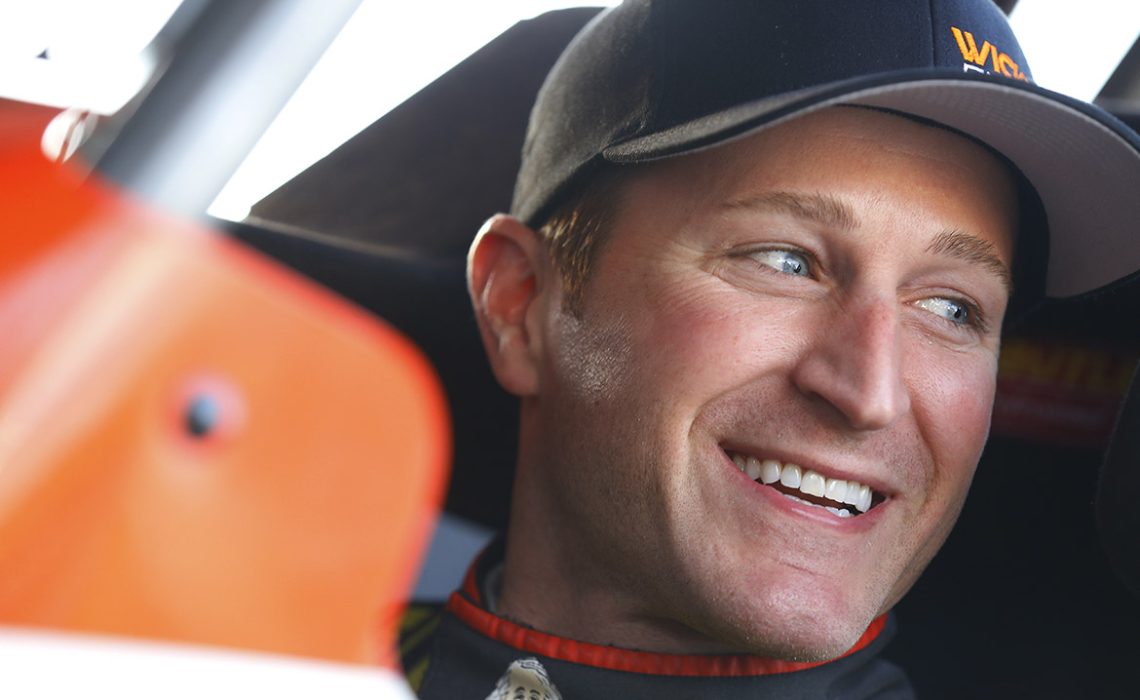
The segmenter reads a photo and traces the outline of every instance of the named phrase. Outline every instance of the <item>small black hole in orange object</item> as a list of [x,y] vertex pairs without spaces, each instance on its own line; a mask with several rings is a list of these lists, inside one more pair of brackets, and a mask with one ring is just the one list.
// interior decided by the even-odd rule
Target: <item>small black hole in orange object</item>
[[186,409],[185,418],[185,428],[190,435],[197,438],[205,438],[215,431],[221,422],[222,416],[222,407],[220,401],[210,394],[199,394],[191,398]]

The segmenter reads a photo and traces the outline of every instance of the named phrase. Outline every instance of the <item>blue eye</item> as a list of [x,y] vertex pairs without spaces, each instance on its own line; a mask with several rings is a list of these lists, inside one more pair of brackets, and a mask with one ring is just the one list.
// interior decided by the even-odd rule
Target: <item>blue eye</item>
[[919,300],[916,305],[957,325],[970,325],[976,322],[968,304],[950,299],[938,297]]
[[778,249],[772,249],[754,252],[750,254],[753,259],[778,271],[789,274],[800,276],[811,276],[811,270],[810,261],[806,255],[792,250]]

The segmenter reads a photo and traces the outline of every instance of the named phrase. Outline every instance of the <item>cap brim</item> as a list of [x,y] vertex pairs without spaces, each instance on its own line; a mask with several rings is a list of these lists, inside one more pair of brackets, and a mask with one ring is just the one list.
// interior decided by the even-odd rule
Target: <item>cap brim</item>
[[814,111],[840,104],[855,104],[899,111],[935,121],[979,139],[1007,157],[1037,190],[1045,209],[1050,231],[1046,294],[1056,297],[1073,296],[1104,287],[1140,270],[1140,180],[1140,138],[1121,122],[1094,106],[1027,83],[952,75],[941,69],[876,75],[822,86],[741,105],[669,129],[616,144],[602,151],[604,159],[617,163],[644,162],[709,148]]

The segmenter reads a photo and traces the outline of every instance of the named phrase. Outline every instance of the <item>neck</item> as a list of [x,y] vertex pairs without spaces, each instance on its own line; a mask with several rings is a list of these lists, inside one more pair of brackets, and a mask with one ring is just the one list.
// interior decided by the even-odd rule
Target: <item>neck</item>
[[[816,667],[829,662],[800,662],[738,654],[721,655],[685,653],[660,652],[641,650],[644,645],[636,643],[605,642],[600,636],[595,642],[583,641],[591,638],[589,633],[582,634],[564,633],[564,637],[529,625],[523,626],[502,615],[487,612],[488,598],[484,593],[493,583],[491,573],[496,570],[503,554],[498,546],[492,546],[469,572],[462,591],[453,595],[448,604],[448,610],[481,634],[520,651],[571,663],[607,669],[652,675],[707,676],[721,677],[784,674]],[[876,641],[888,623],[885,615],[874,621],[860,640],[845,656],[865,649]],[[667,644],[672,635],[661,638]]]
[[545,502],[542,496],[546,489],[525,489],[525,478],[516,484],[500,588],[495,597],[497,614],[516,623],[557,636],[600,645],[671,654],[699,654],[740,653],[688,627],[646,608],[644,586],[621,580],[613,574],[620,568],[607,564],[613,554],[595,552],[565,533],[575,531],[559,526],[557,505]]

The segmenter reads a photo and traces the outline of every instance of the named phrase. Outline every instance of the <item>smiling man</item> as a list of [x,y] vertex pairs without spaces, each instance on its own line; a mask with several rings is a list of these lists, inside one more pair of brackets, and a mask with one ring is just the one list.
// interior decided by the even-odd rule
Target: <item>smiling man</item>
[[495,377],[521,400],[520,445],[509,529],[504,541],[483,554],[409,670],[423,697],[810,697],[909,697],[905,676],[875,655],[890,635],[889,613],[943,543],[960,511],[989,429],[1002,327],[1015,283],[1020,306],[1047,292],[1072,295],[1102,286],[1140,266],[1126,242],[1140,209],[1131,192],[1140,179],[1137,138],[1104,113],[1036,88],[1002,14],[988,0],[931,2],[678,2],[628,2],[587,26],[552,71],[533,111],[511,216],[493,216],[473,243],[467,272],[476,315]]
[[560,278],[530,229],[506,217],[491,221],[472,259],[472,279],[497,375],[524,403],[520,465],[536,465],[520,473],[513,521],[529,524],[510,533],[499,611],[506,617],[573,639],[670,653],[751,651],[779,658],[818,660],[838,656],[853,645],[872,620],[898,600],[942,542],[960,507],[987,433],[1016,220],[1014,185],[1001,162],[984,148],[950,132],[866,109],[835,106],[722,147],[644,167],[622,184],[615,213],[577,305],[568,310]]

